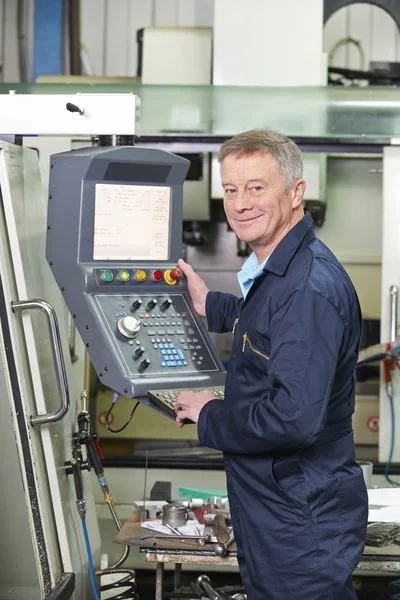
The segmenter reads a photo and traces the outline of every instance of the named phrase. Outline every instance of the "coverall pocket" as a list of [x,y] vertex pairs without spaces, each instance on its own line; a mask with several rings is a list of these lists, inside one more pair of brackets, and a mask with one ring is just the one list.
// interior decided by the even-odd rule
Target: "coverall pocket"
[[271,343],[270,341],[258,335],[251,323],[249,327],[242,336],[242,353],[243,357],[248,364],[251,363],[251,370],[255,369],[264,374],[267,374],[268,368],[268,364],[270,359]]
[[358,562],[361,558],[365,542],[368,514],[368,498],[364,479],[361,469],[359,474],[349,475],[339,475],[338,480],[338,495],[340,514],[341,531],[342,535],[341,553],[343,557],[354,570]]
[[302,469],[300,463],[300,459],[296,456],[292,456],[279,461],[273,458],[268,462],[269,468],[268,473],[269,481],[277,493],[283,501],[297,510],[301,510],[307,517],[311,517],[311,512],[307,502],[306,493],[306,486]]

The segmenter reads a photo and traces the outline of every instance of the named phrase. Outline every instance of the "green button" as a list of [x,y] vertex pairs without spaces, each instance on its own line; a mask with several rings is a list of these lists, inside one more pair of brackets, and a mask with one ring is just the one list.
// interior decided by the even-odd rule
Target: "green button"
[[113,273],[111,271],[107,270],[103,272],[103,279],[108,282],[112,281],[113,279]]

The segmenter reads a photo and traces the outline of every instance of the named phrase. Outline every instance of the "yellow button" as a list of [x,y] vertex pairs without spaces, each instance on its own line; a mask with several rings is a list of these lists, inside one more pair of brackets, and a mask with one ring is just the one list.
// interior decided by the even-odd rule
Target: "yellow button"
[[129,272],[125,271],[121,271],[120,273],[120,277],[122,281],[128,281],[130,279],[130,275]]
[[147,273],[143,270],[139,270],[136,275],[137,279],[137,280],[142,281],[146,279],[147,277]]

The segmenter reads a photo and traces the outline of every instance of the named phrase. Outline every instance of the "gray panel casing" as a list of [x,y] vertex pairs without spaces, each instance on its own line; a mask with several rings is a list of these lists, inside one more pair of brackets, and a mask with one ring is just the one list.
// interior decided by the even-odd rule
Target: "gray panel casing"
[[[136,398],[148,403],[145,395],[148,390],[205,387],[224,385],[225,371],[203,323],[193,309],[185,279],[179,279],[174,286],[163,281],[137,282],[132,278],[127,282],[117,281],[116,276],[110,284],[100,280],[102,271],[109,269],[116,275],[119,270],[133,271],[141,269],[148,271],[174,269],[181,254],[183,200],[182,191],[189,161],[163,150],[131,147],[87,148],[51,156],[46,257],[101,381],[111,389],[132,398]],[[150,179],[148,165],[165,165],[171,168],[165,180],[156,182],[150,180],[114,181],[107,180],[107,184],[124,185],[158,185],[171,187],[170,240],[169,259],[164,261],[93,260],[95,197],[95,185],[103,182],[106,171],[110,163],[122,163],[142,166]],[[125,314],[139,318],[142,324],[137,339],[129,340],[118,332],[115,322]],[[167,366],[159,348],[167,340],[184,355],[186,364]],[[146,369],[140,368],[140,360],[133,356],[137,346],[146,348],[143,357],[148,357],[152,364]],[[169,310],[160,310],[161,303],[169,297],[173,302]],[[156,309],[146,309],[147,301],[155,297],[158,301]],[[138,297],[144,302],[140,311],[130,306]]]

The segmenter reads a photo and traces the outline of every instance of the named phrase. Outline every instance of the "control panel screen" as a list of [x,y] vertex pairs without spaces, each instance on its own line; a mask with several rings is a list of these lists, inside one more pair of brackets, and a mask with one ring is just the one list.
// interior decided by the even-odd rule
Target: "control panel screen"
[[93,260],[169,260],[169,240],[171,205],[171,187],[155,186],[102,184],[96,184],[95,195],[94,241]]

